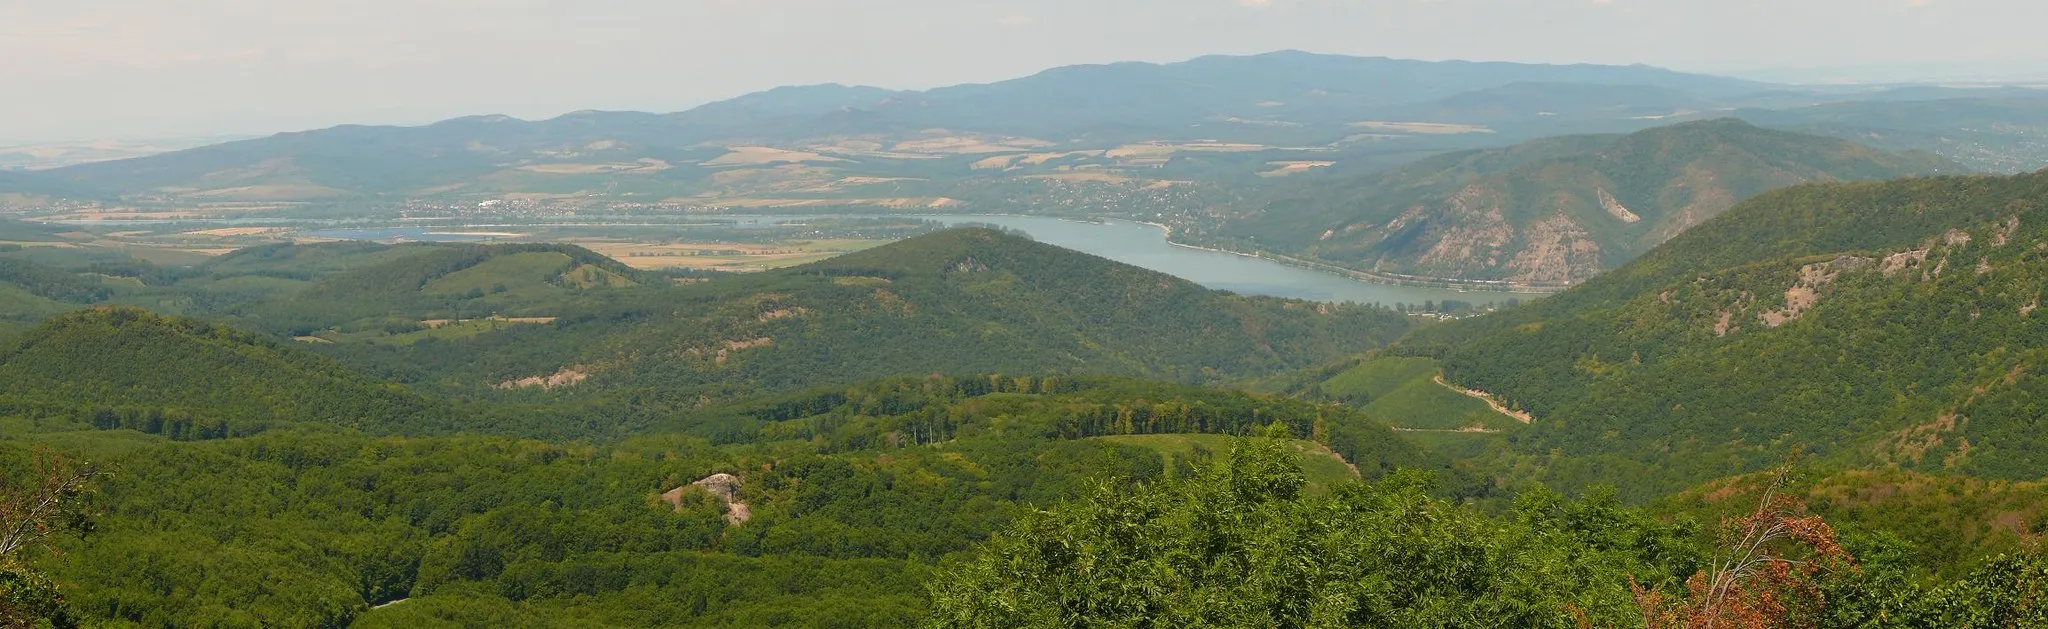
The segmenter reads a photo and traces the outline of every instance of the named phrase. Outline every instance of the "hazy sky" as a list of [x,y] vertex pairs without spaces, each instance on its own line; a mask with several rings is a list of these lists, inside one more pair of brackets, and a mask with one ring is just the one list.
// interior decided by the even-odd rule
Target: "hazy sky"
[[2038,26],[2048,22],[2048,1],[2027,0],[0,0],[0,142],[298,130],[346,122],[413,123],[486,112],[541,118],[581,109],[673,110],[781,84],[837,82],[911,88],[1011,78],[1058,65],[1126,60],[1173,61],[1206,54],[1244,54],[1282,49],[1409,58],[1653,64],[1681,69],[1719,71],[1795,67],[1872,66],[1913,61],[2048,65]]

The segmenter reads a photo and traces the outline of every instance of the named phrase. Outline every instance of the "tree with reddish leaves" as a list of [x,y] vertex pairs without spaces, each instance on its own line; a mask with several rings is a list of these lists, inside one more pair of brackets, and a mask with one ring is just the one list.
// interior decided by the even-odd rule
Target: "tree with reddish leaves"
[[1689,578],[1684,598],[1667,598],[1664,593],[1631,582],[1631,587],[1649,629],[1788,628],[1816,627],[1827,603],[1821,581],[1832,573],[1856,571],[1855,559],[1840,546],[1832,527],[1818,516],[1808,514],[1805,504],[1782,491],[1790,482],[1792,466],[1781,469],[1766,488],[1755,509],[1741,516],[1724,519],[1722,543],[1708,568]]
[[46,543],[50,536],[66,532],[87,533],[92,529],[90,498],[98,482],[108,474],[104,469],[84,461],[41,450],[35,452],[27,473],[18,478],[0,478],[0,628],[11,629],[43,626],[68,627],[76,624],[65,611],[63,598],[54,583],[32,567],[31,561],[37,553],[53,552]]

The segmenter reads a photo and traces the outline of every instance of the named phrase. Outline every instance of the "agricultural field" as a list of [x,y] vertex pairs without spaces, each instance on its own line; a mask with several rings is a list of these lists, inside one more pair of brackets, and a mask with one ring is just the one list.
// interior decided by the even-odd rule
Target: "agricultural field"
[[647,242],[616,240],[569,241],[633,267],[643,269],[693,269],[744,272],[789,267],[826,259],[846,253],[868,249],[890,241],[874,239],[819,239],[767,244],[708,242]]

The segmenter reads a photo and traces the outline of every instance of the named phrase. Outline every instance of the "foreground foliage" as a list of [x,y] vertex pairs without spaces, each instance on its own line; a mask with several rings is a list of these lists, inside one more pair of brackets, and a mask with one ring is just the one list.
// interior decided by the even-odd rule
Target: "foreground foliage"
[[[271,421],[255,434],[188,440],[48,416],[0,414],[0,461],[23,460],[36,443],[118,464],[124,474],[104,484],[105,515],[91,538],[58,540],[63,553],[39,564],[81,619],[148,626],[407,626],[435,622],[634,626],[905,626],[924,613],[923,577],[940,558],[969,550],[1032,504],[1051,504],[1101,478],[1118,484],[1181,474],[1207,464],[1201,455],[1164,459],[1151,447],[1096,439],[1114,435],[1240,434],[1273,429],[1343,454],[1368,478],[1406,468],[1433,469],[1447,480],[1431,487],[1448,495],[1482,495],[1486,486],[1356,413],[1211,389],[1108,378],[966,376],[893,379],[764,399],[642,426],[653,433],[598,443],[468,435],[373,437],[314,417]],[[704,492],[681,491],[672,502],[657,496],[719,472],[737,476],[752,518],[732,524],[725,505]]]
[[93,529],[89,498],[107,472],[95,465],[37,449],[27,467],[0,466],[0,627],[11,629],[44,626],[67,627],[76,625],[57,583],[32,565],[49,551],[51,536],[67,533],[87,534]]
[[1201,476],[1134,489],[1103,486],[1074,501],[1026,515],[968,560],[950,566],[932,579],[933,627],[1466,627],[2020,627],[2048,621],[2048,557],[2000,558],[1951,583],[1924,586],[1881,557],[1859,563],[1824,523],[1782,496],[1765,499],[1751,514],[1728,522],[1731,535],[1714,541],[1688,519],[1668,523],[1619,506],[1608,493],[1573,502],[1542,491],[1524,495],[1507,514],[1493,516],[1431,498],[1412,475],[1345,487],[1328,496],[1310,496],[1284,443],[1247,441]]

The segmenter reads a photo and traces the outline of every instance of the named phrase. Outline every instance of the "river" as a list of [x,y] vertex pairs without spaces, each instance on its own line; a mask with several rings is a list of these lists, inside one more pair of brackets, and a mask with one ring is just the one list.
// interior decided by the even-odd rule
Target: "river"
[[[1028,234],[1035,240],[1182,277],[1207,287],[1252,295],[1266,295],[1322,301],[1392,304],[1421,304],[1428,301],[1458,300],[1480,305],[1512,299],[1531,299],[1533,295],[1502,292],[1459,291],[1368,282],[1333,273],[1298,267],[1265,259],[1171,244],[1160,226],[1121,220],[1086,222],[1044,217],[996,215],[917,215],[921,218],[955,225],[972,223],[994,225]],[[453,241],[490,240],[491,236],[463,233],[478,230],[507,230],[517,225],[471,225],[463,226],[351,228],[314,231],[308,235],[333,238]],[[728,222],[737,229],[757,228],[812,219],[816,216],[701,216],[708,221]]]
[[1204,286],[1243,294],[1266,295],[1333,302],[1379,303],[1391,306],[1398,303],[1421,304],[1427,301],[1459,300],[1481,305],[1513,299],[1531,300],[1535,295],[1500,292],[1459,291],[1368,282],[1336,274],[1298,267],[1260,258],[1170,244],[1161,226],[1112,219],[1094,223],[1039,217],[1005,216],[933,216],[928,218],[953,224],[970,223],[992,224],[1026,233],[1039,241],[1182,277]]

